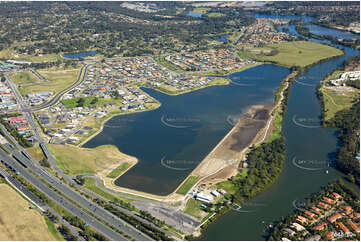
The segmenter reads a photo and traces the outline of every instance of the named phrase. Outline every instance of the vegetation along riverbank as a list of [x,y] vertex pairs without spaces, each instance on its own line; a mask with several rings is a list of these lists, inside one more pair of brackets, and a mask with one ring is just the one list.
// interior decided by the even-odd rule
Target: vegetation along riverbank
[[323,127],[339,128],[339,138],[342,143],[342,145],[337,152],[335,161],[338,169],[347,175],[348,179],[352,182],[358,185],[360,184],[359,176],[360,177],[359,139],[360,129],[359,123],[360,111],[360,101],[359,97],[360,93],[360,88],[359,83],[360,79],[358,69],[359,71],[359,56],[355,56],[345,61],[344,65],[337,69],[322,81],[317,91],[322,107],[322,117]]

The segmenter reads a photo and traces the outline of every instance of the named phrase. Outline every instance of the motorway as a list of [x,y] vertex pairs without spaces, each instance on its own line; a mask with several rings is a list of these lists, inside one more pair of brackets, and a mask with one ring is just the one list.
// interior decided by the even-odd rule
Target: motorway
[[69,212],[83,220],[86,223],[91,226],[96,230],[104,235],[108,238],[112,240],[126,240],[125,238],[105,225],[89,215],[73,204],[64,198],[56,192],[43,183],[34,176],[27,171],[27,169],[20,165],[8,156],[6,152],[0,149],[0,156],[2,161],[12,168],[31,184],[39,190],[39,191],[43,193],[50,199],[58,205],[62,207]]

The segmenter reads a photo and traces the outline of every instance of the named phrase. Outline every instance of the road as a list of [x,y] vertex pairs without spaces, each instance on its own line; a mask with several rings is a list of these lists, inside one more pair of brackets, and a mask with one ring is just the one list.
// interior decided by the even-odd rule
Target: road
[[20,165],[12,159],[0,148],[0,157],[3,162],[4,163],[11,167],[17,172],[25,179],[36,188],[59,206],[63,208],[70,213],[78,217],[96,230],[104,235],[108,238],[112,240],[120,241],[126,240],[125,238],[105,225],[81,210],[81,209],[73,204],[43,183],[37,178],[28,172],[27,169]]
[[36,196],[31,192],[15,178],[12,176],[6,171],[0,167],[0,175],[4,177],[9,184],[10,185],[16,189],[24,196],[28,199],[34,204],[43,212],[46,214],[50,214],[54,215],[63,226],[68,227],[72,235],[76,237],[78,241],[79,240],[84,241],[83,237],[79,235],[78,230],[76,229],[65,220],[53,209],[49,207],[45,204]]
[[[15,150],[13,153],[18,159],[27,164],[29,168],[36,174],[43,178],[47,183],[53,186],[67,197],[76,202],[83,208],[94,214],[104,221],[137,240],[145,241],[152,240],[150,237],[144,234],[124,221],[116,217],[106,210],[84,197],[68,185],[64,184],[59,179],[48,172],[44,169],[35,161],[29,159],[19,152]],[[60,176],[65,178],[72,186],[77,184],[73,182],[72,177],[67,175],[56,165],[54,157],[51,154],[45,142],[40,135],[40,134],[32,116],[32,111],[28,109],[17,90],[15,86],[5,74],[7,81],[24,113],[25,116],[30,126],[33,130],[44,153],[53,168]]]

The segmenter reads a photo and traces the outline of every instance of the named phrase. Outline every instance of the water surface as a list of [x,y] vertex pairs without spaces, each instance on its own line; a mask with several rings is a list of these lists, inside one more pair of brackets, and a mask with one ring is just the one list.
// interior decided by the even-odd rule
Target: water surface
[[88,52],[72,53],[68,54],[64,54],[65,59],[66,58],[73,59],[84,58],[89,56],[93,56],[97,54],[99,52],[95,51],[90,51]]
[[[229,121],[236,119],[252,105],[273,102],[274,93],[280,82],[290,71],[285,68],[273,65],[262,65],[228,76],[238,85],[232,84],[224,86],[215,86],[177,96],[169,96],[150,89],[144,90],[163,104],[156,110],[141,113],[117,116],[113,118],[106,123],[103,131],[87,143],[84,147],[94,147],[105,144],[115,144],[120,151],[138,158],[140,162],[125,174],[116,180],[115,184],[121,186],[160,195],[165,195],[171,193],[197,165],[219,142],[233,126]],[[161,163],[162,159],[167,163]]]

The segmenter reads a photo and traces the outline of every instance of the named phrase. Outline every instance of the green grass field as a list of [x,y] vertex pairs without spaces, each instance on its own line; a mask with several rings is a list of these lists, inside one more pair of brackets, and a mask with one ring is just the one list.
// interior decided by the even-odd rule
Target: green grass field
[[215,12],[207,14],[208,17],[221,17],[225,16],[225,14],[217,12]]
[[105,145],[99,146],[95,148],[80,148],[75,146],[67,145],[54,144],[50,144],[49,148],[52,153],[56,158],[56,162],[61,169],[66,173],[70,175],[91,174],[95,174],[108,168],[110,165],[119,164],[125,160],[129,159],[129,156],[121,153],[115,146],[109,145]]
[[176,192],[178,194],[185,195],[193,186],[200,178],[195,176],[189,176],[187,179],[182,185]]
[[204,217],[202,215],[202,210],[200,206],[201,206],[202,202],[198,201],[193,198],[192,198],[190,199],[189,199],[186,205],[184,212],[195,217],[200,219],[200,218]]
[[108,174],[107,177],[112,178],[116,178],[118,177],[126,170],[132,165],[126,162],[122,164]]
[[194,8],[191,12],[195,13],[204,14],[211,9],[209,8],[204,8],[200,7],[198,8]]
[[26,85],[35,83],[40,81],[31,71],[25,70],[24,71],[16,72],[15,72],[10,75],[10,79],[18,85]]
[[86,188],[92,191],[98,195],[110,201],[114,201],[117,199],[122,200],[126,202],[130,202],[134,201],[133,199],[125,198],[118,196],[116,196],[103,190],[96,185],[96,180],[93,178],[85,178],[85,181],[83,185]]
[[[316,63],[321,60],[336,56],[342,55],[344,53],[342,51],[336,48],[321,44],[312,42],[304,41],[295,41],[291,42],[284,42],[277,44],[268,45],[265,47],[260,49],[255,47],[253,50],[248,49],[239,53],[241,58],[250,59],[256,59],[262,61],[270,61],[288,67],[296,66],[303,67]],[[272,50],[274,50],[278,53],[274,55],[268,55],[264,54]]]
[[[114,102],[114,100],[110,99],[97,98],[87,96],[89,97],[83,97],[84,100],[83,107],[92,106],[90,105],[100,106],[109,103]],[[61,101],[61,102],[65,107],[69,108],[73,108],[77,107],[78,103],[80,98],[75,98],[71,99],[66,99]]]
[[335,93],[333,90],[326,87],[322,87],[321,91],[323,94],[323,98],[325,107],[325,118],[324,116],[325,121],[329,120],[334,117],[335,113],[344,109],[346,109],[350,108],[357,97],[359,97],[359,91],[354,88],[350,90],[353,90],[342,95]]
[[20,88],[19,90],[22,95],[25,95],[29,93],[38,92],[50,91],[56,93],[64,89],[72,84],[77,81],[80,72],[80,68],[75,68],[77,69],[71,69],[61,70],[63,69],[53,71],[45,70],[38,70],[39,74],[45,78],[50,81],[39,84],[29,85]]

